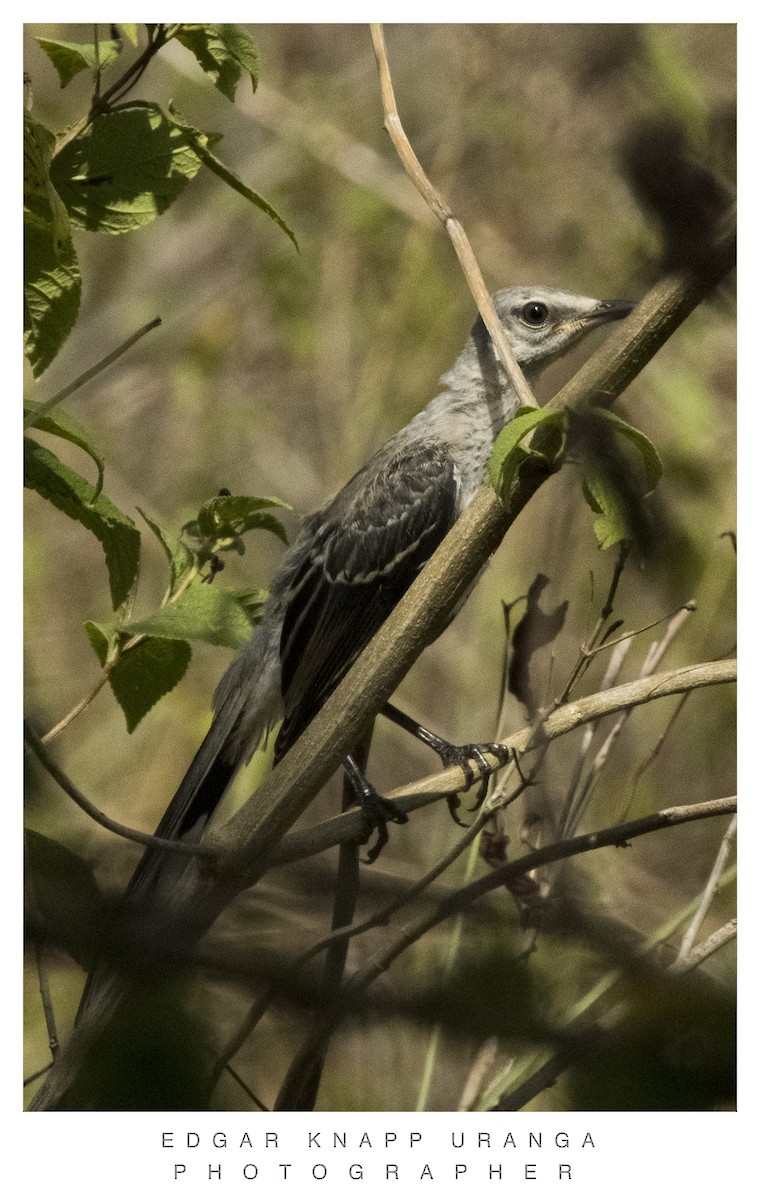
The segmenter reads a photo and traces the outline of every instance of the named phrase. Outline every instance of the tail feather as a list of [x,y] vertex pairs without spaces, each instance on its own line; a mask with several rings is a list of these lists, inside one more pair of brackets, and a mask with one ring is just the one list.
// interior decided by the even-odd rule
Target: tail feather
[[[239,765],[240,759],[230,746],[231,735],[236,727],[240,711],[239,705],[231,703],[217,713],[210,728],[156,829],[155,836],[171,840],[189,840],[198,841],[218,805]],[[172,859],[178,864],[181,860],[179,856],[155,847],[148,847],[138,864],[127,886],[124,897],[133,901],[139,895],[145,895],[154,888],[160,875],[168,865],[168,860]]]
[[[233,699],[216,714],[209,730],[155,831],[155,836],[171,840],[199,840],[239,765],[241,757],[231,745],[231,736],[236,728],[242,707]],[[117,906],[104,941],[104,949],[117,930],[130,930],[132,938],[141,941],[141,930],[152,929],[151,912],[157,902],[157,891],[168,891],[188,862],[186,857],[149,845],[140,860]],[[76,1020],[80,1021],[85,1011],[100,1001],[112,985],[111,964],[99,956],[92,967],[81,998]]]

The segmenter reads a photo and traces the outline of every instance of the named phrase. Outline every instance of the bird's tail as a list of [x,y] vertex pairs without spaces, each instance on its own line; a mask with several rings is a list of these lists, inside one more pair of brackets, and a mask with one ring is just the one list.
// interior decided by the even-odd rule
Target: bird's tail
[[[155,836],[169,840],[198,842],[240,764],[241,755],[231,746],[240,715],[240,706],[232,696],[230,702],[217,712],[211,726],[155,831]],[[160,877],[174,865],[183,865],[185,860],[182,856],[154,847],[147,847],[127,886],[123,897],[132,901],[147,898],[156,888]]]
[[[171,840],[199,841],[203,832],[240,764],[241,756],[235,736],[241,715],[241,701],[232,694],[216,714],[209,730],[155,831],[155,836]],[[140,944],[144,936],[151,937],[152,913],[170,891],[189,861],[187,857],[150,845],[141,857],[109,923],[104,942],[86,982],[77,1014],[78,1023],[87,1008],[100,1001],[101,992],[110,987],[111,968],[105,950],[119,930]]]

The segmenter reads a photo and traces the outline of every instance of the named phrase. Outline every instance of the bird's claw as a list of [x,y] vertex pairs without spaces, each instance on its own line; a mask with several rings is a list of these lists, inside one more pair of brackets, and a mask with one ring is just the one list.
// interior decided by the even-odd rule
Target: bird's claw
[[364,791],[359,795],[359,799],[364,828],[359,839],[360,844],[365,844],[376,831],[376,840],[362,860],[367,866],[375,861],[389,840],[387,822],[403,824],[408,822],[408,816],[398,808],[396,804],[379,793],[368,784]]
[[[463,770],[465,777],[465,786],[463,790],[467,790],[479,782],[479,786],[475,804],[468,809],[469,813],[476,811],[487,798],[490,776],[500,767],[505,766],[509,760],[510,754],[506,746],[501,743],[490,742],[457,746],[445,743],[444,747],[438,751],[444,767],[458,766]],[[465,823],[458,818],[457,813],[459,802],[456,794],[447,798],[450,812],[457,824],[465,827]],[[496,758],[499,766],[493,766],[486,757],[488,753]]]

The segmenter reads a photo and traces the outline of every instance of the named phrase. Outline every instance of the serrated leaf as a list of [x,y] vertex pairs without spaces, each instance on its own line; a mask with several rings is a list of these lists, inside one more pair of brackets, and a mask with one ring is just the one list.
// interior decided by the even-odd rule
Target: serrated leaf
[[56,140],[54,134],[28,112],[24,113],[24,203],[43,220],[52,225],[54,248],[57,258],[63,253],[71,242],[71,226],[65,206],[54,186],[50,176],[50,168]]
[[70,517],[78,521],[95,535],[101,543],[105,555],[113,607],[117,608],[129,595],[138,573],[140,550],[140,533],[128,516],[119,511],[102,493],[94,501],[92,484],[66,466],[48,450],[29,438],[24,438],[25,473],[24,483]]
[[75,853],[59,843],[31,829],[25,829],[25,874],[26,920],[33,934],[56,945],[62,945],[85,970],[91,967],[105,924],[107,905],[96,883],[93,872],[89,865]]
[[288,505],[276,498],[267,498],[244,496],[219,496],[212,499],[202,506],[197,517],[197,523],[201,536],[212,541],[239,538],[245,533],[255,529],[265,529],[273,533],[287,545],[287,536],[281,522],[271,513],[264,511],[275,507],[288,508]]
[[290,239],[297,250],[299,249],[296,237],[280,215],[266,200],[238,179],[211,151],[207,140],[204,135],[186,123],[171,103],[169,107],[173,116],[184,131],[190,146],[209,169],[225,182],[235,191],[257,207],[279,226]]
[[24,349],[35,377],[39,377],[53,360],[74,326],[79,309],[81,290],[81,279],[75,250],[71,240],[65,247],[57,249],[53,225],[25,207],[24,216]]
[[194,55],[202,69],[214,83],[217,88],[233,103],[237,86],[243,71],[250,76],[253,93],[256,89],[259,72],[259,63],[253,42],[242,28],[232,24],[206,25],[184,24],[175,34],[176,39]]
[[48,56],[59,75],[60,85],[63,89],[82,70],[87,69],[94,71],[108,67],[118,57],[123,45],[119,40],[99,41],[97,50],[94,43],[78,44],[41,38],[37,37],[37,42]]
[[236,649],[248,641],[252,631],[252,625],[245,611],[233,595],[212,586],[199,582],[191,585],[178,598],[146,617],[122,626],[124,632],[181,640],[197,640],[216,645],[225,645]]
[[[51,165],[51,177],[74,224],[87,230],[119,234],[138,228],[152,221],[169,207],[199,170],[201,158],[178,123],[166,116],[156,105],[135,103],[132,107],[99,115],[55,156]],[[204,145],[204,135],[200,135],[200,145]]]
[[[97,467],[98,476],[91,502],[96,500],[102,489],[104,470],[104,458],[93,442],[91,436],[79,422],[65,410],[58,406],[54,410],[31,421],[31,427],[51,433],[80,447],[90,457]],[[24,401],[24,416],[34,414],[39,406],[29,401]]]
[[523,459],[531,456],[544,457],[527,447],[523,440],[545,425],[565,433],[568,413],[564,410],[522,407],[517,414],[500,432],[493,445],[488,464],[490,479],[501,500],[506,503]]
[[174,592],[180,583],[188,574],[194,565],[194,556],[189,548],[175,535],[164,530],[145,513],[142,509],[138,508],[139,513],[160,542],[166,554],[170,567],[170,593]]
[[24,347],[35,377],[39,376],[52,361],[74,325],[79,310],[81,283],[76,253],[72,242],[69,218],[66,209],[51,180],[49,168],[55,140],[52,133],[26,112],[24,124]]
[[192,651],[187,641],[148,637],[120,656],[109,674],[109,683],[113,693],[125,716],[128,732],[132,733],[143,718],[160,699],[174,688],[183,677],[191,660]]

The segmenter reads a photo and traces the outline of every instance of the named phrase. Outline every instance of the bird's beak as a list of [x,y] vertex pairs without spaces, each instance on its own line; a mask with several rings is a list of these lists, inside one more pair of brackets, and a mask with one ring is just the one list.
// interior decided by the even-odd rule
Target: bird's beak
[[635,307],[634,302],[618,300],[606,300],[601,302],[592,310],[587,319],[597,324],[602,324],[613,321],[624,319]]

